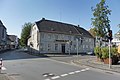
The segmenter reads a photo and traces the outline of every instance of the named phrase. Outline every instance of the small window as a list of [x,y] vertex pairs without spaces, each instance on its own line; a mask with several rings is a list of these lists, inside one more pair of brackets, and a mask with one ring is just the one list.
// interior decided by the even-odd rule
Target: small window
[[76,50],[76,45],[74,45],[74,49]]
[[85,47],[85,45],[83,45],[83,50]]
[[51,47],[49,43],[48,45],[48,51],[50,51],[50,47]]
[[76,37],[74,37],[75,42],[76,41]]
[[44,34],[41,34],[41,37],[44,38]]
[[91,39],[89,37],[89,42],[91,42]]
[[55,39],[57,40],[58,39],[58,35],[55,35]]
[[51,35],[49,33],[48,35],[48,39],[51,39]]
[[43,51],[44,49],[43,50],[44,44],[42,43],[40,43],[40,50]]
[[59,50],[58,49],[58,44],[55,44],[55,51]]
[[68,36],[68,39],[71,40],[71,36]]
[[86,45],[86,49],[87,48],[90,46]]

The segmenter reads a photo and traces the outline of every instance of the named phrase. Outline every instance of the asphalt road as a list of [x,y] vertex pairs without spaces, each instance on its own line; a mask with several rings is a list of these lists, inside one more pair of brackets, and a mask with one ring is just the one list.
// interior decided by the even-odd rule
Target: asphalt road
[[[2,71],[3,73],[7,73],[8,75],[16,80],[118,80],[120,79],[120,75],[119,74],[107,73],[100,71],[96,71],[88,67],[80,67],[64,62],[67,62],[72,59],[73,56],[69,57],[62,56],[60,57],[59,56],[55,57],[45,57],[47,58],[38,57],[27,54],[26,53],[19,50],[15,51],[11,51],[3,54],[0,54],[0,58],[1,56],[4,60],[3,62],[4,66],[8,69],[6,71]],[[59,57],[57,60],[55,59],[58,57]],[[61,61],[62,60],[64,61]]]

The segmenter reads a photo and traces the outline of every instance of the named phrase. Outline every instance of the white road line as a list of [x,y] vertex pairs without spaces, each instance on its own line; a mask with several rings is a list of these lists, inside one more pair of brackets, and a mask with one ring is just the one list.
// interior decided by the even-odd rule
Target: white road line
[[68,75],[69,74],[63,74],[59,76],[64,77]]
[[[63,77],[73,74],[83,72],[89,70],[89,68],[84,68],[86,69],[79,70],[72,72],[67,73],[69,74],[63,74],[59,76],[55,76],[50,78],[44,79],[47,80],[53,80]],[[48,75],[53,75],[54,74],[50,74]],[[47,76],[47,75],[43,75],[46,76]]]
[[67,74],[75,74],[75,72],[70,72]]
[[51,77],[51,79],[56,79],[61,77],[59,76],[53,76],[55,77]]
[[51,80],[49,79],[44,79],[47,80]]
[[86,68],[86,70],[89,70],[91,68]]
[[87,70],[84,69],[81,70],[82,72]]
[[78,73],[82,71],[77,70],[79,71],[75,71],[75,73]]
[[42,76],[47,77],[49,75],[44,75]]

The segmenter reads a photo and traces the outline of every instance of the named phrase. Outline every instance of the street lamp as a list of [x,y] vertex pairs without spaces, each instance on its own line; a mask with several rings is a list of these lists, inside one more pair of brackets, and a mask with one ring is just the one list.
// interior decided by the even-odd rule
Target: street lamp
[[76,37],[76,45],[77,55],[78,57],[78,39]]
[[66,43],[69,44],[69,54],[70,56],[70,52],[71,46],[70,45],[71,41],[70,40]]

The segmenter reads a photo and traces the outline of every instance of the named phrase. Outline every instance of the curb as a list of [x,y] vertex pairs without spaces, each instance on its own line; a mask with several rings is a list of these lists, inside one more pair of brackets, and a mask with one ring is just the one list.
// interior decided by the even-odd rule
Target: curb
[[98,67],[91,65],[90,64],[94,64],[95,66],[95,63],[91,63],[91,62],[87,60],[86,63],[89,63],[87,64],[84,63],[86,62],[81,62],[80,64],[80,61],[76,60],[78,61],[73,60],[72,62],[77,65],[81,65],[84,66],[82,65],[86,66],[97,69],[108,71],[119,73],[120,73],[120,71],[118,71],[111,69],[107,69]]

